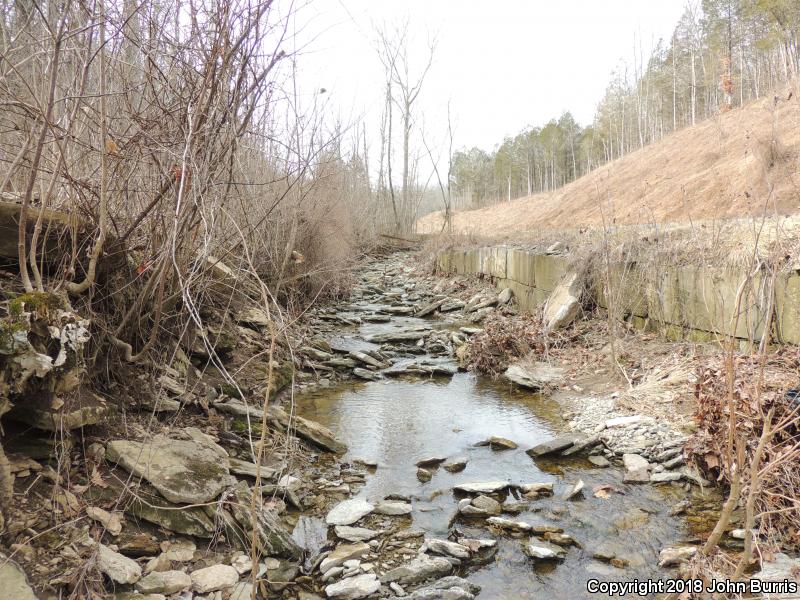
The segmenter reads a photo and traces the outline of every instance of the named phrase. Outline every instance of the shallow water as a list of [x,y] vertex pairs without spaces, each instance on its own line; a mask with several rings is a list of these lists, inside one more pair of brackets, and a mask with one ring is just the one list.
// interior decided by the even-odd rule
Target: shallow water
[[[587,579],[624,580],[670,577],[669,572],[656,567],[659,550],[696,534],[682,518],[669,516],[670,509],[687,496],[678,486],[623,485],[621,469],[599,469],[582,459],[532,460],[525,450],[560,433],[562,407],[554,400],[467,373],[459,373],[451,378],[384,380],[366,383],[353,382],[299,396],[296,411],[331,428],[350,448],[344,460],[366,459],[379,463],[357,495],[376,501],[392,493],[413,497],[413,525],[425,529],[430,537],[446,538],[454,526],[470,537],[498,538],[498,552],[490,564],[466,568],[467,578],[482,586],[481,599],[553,598],[566,599],[590,597],[586,589]],[[561,563],[535,564],[522,553],[527,537],[516,539],[495,534],[480,521],[454,520],[458,498],[451,492],[454,484],[499,480],[516,483],[555,482],[555,495],[530,502],[531,511],[508,518],[560,526],[583,546],[569,548],[566,559]],[[465,456],[469,462],[465,471],[453,474],[439,468],[429,483],[417,481],[415,462],[430,456],[448,457]],[[359,346],[367,335],[422,325],[441,327],[449,323],[402,317],[387,324],[368,324],[337,342]],[[630,564],[622,570],[592,558],[592,553],[602,545],[611,547]],[[509,438],[519,444],[519,449],[500,451],[474,445],[493,435]],[[574,501],[562,501],[562,496],[580,478],[586,483],[584,498]],[[611,484],[618,492],[605,499],[593,496],[593,487]]]

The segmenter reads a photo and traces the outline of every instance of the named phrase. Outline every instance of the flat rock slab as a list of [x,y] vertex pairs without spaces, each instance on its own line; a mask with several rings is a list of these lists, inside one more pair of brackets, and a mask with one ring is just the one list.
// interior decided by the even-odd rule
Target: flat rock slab
[[326,516],[326,523],[329,525],[351,525],[370,513],[374,510],[374,506],[365,500],[356,498],[344,501],[336,505]]
[[381,587],[381,583],[375,574],[369,573],[350,577],[329,585],[325,587],[325,593],[328,598],[337,598],[345,600],[357,600],[371,595],[378,591]]
[[391,501],[385,501],[376,503],[374,510],[375,513],[390,516],[396,516],[407,515],[412,512],[412,506],[409,502]]
[[231,588],[238,582],[239,576],[238,572],[231,566],[219,564],[197,570],[191,573],[192,588],[195,592],[202,593],[207,593]]
[[184,440],[175,440],[159,434],[147,441],[115,440],[108,443],[106,448],[108,460],[149,481],[158,492],[171,502],[189,504],[205,503],[216,499],[224,489],[230,485],[231,479],[228,466],[227,455],[221,456],[219,447],[202,439]]
[[336,536],[347,541],[356,542],[367,541],[377,536],[380,532],[365,528],[354,527],[343,525],[338,525],[334,528]]
[[381,577],[381,582],[385,583],[396,582],[402,585],[420,582],[434,577],[438,578],[451,573],[454,567],[452,563],[445,558],[439,557],[431,557],[425,554],[420,554],[410,562],[390,570]]
[[532,457],[541,457],[568,449],[581,439],[581,436],[574,434],[567,434],[541,443],[525,452]]
[[453,489],[461,492],[473,494],[489,494],[499,492],[507,489],[510,485],[510,483],[505,481],[495,481],[493,482],[488,482],[468,483],[456,485]]
[[36,596],[31,588],[28,584],[25,572],[12,561],[8,560],[4,555],[0,554],[0,589],[4,595],[8,598],[16,600],[37,600]]
[[98,548],[97,561],[97,566],[100,571],[106,575],[113,581],[120,584],[132,584],[137,582],[142,576],[142,569],[135,561],[116,552],[104,545],[100,544]]
[[540,390],[549,385],[554,385],[563,380],[565,372],[563,368],[557,367],[541,362],[537,362],[530,365],[516,364],[510,365],[504,373],[504,377],[513,383],[525,388],[535,390]]
[[347,445],[336,438],[332,431],[317,422],[295,415],[290,419],[289,415],[284,411],[277,407],[269,406],[268,415],[271,421],[276,422],[284,428],[291,428],[296,435],[301,438],[311,442],[327,451],[339,454],[344,454],[347,450]]

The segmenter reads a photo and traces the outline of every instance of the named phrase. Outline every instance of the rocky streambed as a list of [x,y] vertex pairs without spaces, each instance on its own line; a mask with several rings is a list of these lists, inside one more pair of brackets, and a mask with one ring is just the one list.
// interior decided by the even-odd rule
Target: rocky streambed
[[[418,271],[411,255],[394,254],[362,268],[350,299],[309,312],[309,336],[290,362],[273,365],[285,391],[263,407],[266,315],[252,306],[237,309],[217,324],[216,349],[236,375],[238,388],[216,376],[201,348],[189,345],[157,376],[157,395],[133,396],[151,386],[143,375],[130,382],[130,400],[122,418],[103,422],[81,419],[76,434],[53,438],[14,422],[4,422],[6,448],[14,481],[14,501],[0,547],[0,587],[15,599],[107,597],[122,600],[244,600],[251,597],[296,599],[393,597],[452,600],[475,598],[587,597],[586,581],[671,578],[715,521],[720,502],[715,491],[682,461],[683,434],[670,423],[616,408],[613,391],[590,394],[584,377],[577,386],[562,365],[532,362],[513,365],[497,381],[464,371],[460,366],[468,343],[491,313],[514,314],[514,295],[462,280],[441,280]],[[740,531],[726,536],[726,544],[741,546]],[[264,459],[256,465],[264,425]],[[258,557],[250,559],[254,539]]]
[[[536,390],[557,384],[562,371],[548,364],[519,365],[497,382],[458,369],[459,350],[489,312],[502,309],[511,299],[510,291],[497,295],[488,290],[466,301],[446,293],[446,283],[416,276],[407,258],[394,256],[364,270],[350,302],[316,314],[318,337],[308,362],[333,375],[311,384],[295,398],[295,412],[327,427],[349,448],[332,474],[313,482],[339,495],[310,527],[317,535],[312,573],[321,596],[347,598],[390,596],[433,599],[485,598],[588,597],[586,581],[674,578],[674,569],[693,554],[700,537],[712,527],[719,499],[708,483],[683,464],[682,447],[686,437],[670,425],[642,415],[617,413],[606,399],[551,397]],[[351,468],[366,470],[364,481],[339,489]],[[343,371],[353,377],[341,381]]]

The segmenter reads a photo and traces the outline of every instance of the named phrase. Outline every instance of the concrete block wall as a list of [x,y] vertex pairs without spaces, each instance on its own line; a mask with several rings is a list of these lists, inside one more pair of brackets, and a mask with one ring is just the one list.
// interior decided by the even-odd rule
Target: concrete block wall
[[[737,294],[746,274],[742,271],[730,268],[718,269],[702,266],[681,266],[669,267],[658,273],[644,273],[629,265],[612,266],[610,278],[612,299],[619,311],[637,326],[663,330],[670,338],[712,340],[729,334],[737,311]],[[463,250],[447,250],[439,254],[437,263],[440,273],[490,276],[499,288],[511,287],[522,310],[533,311],[541,307],[569,269],[568,257],[560,255],[548,255],[526,250],[498,246]],[[763,334],[770,306],[774,302],[776,326],[780,342],[800,344],[800,272],[787,271],[777,274],[774,299],[769,298],[770,277],[756,277],[753,286],[743,295],[738,311],[737,338],[758,341]],[[605,287],[601,281],[590,292],[599,306],[607,308],[609,304],[604,292]]]

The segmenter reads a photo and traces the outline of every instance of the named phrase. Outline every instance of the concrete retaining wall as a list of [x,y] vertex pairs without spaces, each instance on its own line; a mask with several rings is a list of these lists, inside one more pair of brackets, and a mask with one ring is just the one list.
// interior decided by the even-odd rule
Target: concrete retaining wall
[[[736,303],[737,293],[747,274],[735,269],[715,269],[699,266],[678,266],[665,269],[658,273],[645,273],[633,266],[617,265],[611,267],[610,284],[611,299],[620,314],[638,327],[655,329],[674,339],[713,340],[730,333],[737,311]],[[525,250],[499,246],[464,250],[448,250],[438,254],[437,263],[440,273],[490,276],[499,288],[510,287],[515,293],[519,306],[528,312],[540,308],[570,268],[568,258],[561,255],[547,255]],[[778,341],[800,344],[800,272],[788,271],[779,274],[776,281],[774,299],[769,298],[770,277],[756,277],[752,285],[742,296],[736,335],[740,339],[758,341],[762,336],[770,306],[774,305]],[[589,293],[596,304],[607,309],[609,301],[604,292],[604,274],[598,273],[596,279],[600,280]]]

